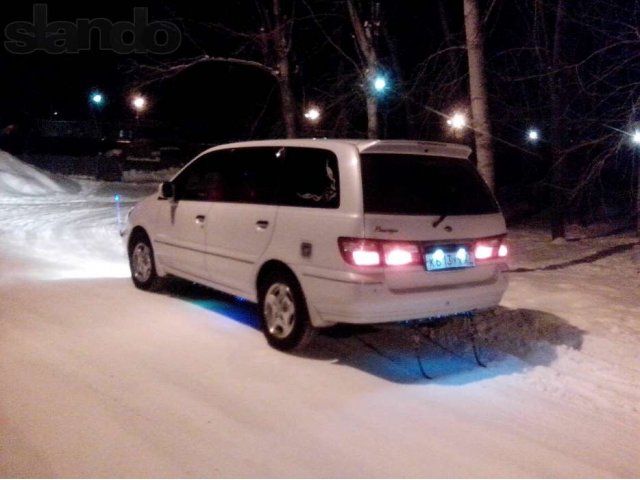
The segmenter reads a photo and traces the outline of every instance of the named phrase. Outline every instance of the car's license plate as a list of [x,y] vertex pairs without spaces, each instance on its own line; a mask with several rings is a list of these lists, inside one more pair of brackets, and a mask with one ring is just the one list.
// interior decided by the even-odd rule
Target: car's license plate
[[461,248],[456,251],[449,252],[445,252],[439,249],[431,253],[427,253],[425,256],[426,269],[429,271],[462,268],[467,268],[475,266],[473,258],[466,249]]

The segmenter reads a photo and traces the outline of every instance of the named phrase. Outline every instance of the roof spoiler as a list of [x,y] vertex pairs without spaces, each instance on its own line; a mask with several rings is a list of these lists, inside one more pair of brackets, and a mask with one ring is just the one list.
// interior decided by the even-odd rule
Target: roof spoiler
[[473,150],[465,145],[440,142],[420,141],[386,140],[377,140],[360,146],[360,153],[398,153],[420,155],[446,156],[467,159]]

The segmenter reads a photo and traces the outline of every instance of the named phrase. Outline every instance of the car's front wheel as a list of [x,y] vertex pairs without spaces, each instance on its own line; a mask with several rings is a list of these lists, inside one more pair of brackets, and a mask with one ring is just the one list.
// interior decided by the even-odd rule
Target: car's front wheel
[[134,236],[130,242],[129,255],[129,261],[132,279],[136,287],[144,290],[155,291],[162,287],[162,280],[157,274],[154,257],[153,249],[149,239],[144,233],[139,233]]
[[308,310],[305,298],[297,279],[291,274],[283,271],[278,271],[270,274],[261,282],[259,293],[259,304],[262,329],[269,344],[275,348],[284,351],[299,350],[305,347],[312,339],[316,331],[310,322]]

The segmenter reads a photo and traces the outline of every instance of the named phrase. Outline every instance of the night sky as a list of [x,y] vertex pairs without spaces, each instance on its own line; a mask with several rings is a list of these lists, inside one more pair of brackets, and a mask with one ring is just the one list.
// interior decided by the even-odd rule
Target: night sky
[[[97,47],[98,39],[93,36],[91,51],[54,55],[39,51],[28,55],[12,54],[3,49],[0,58],[1,75],[0,80],[0,118],[4,124],[25,119],[50,118],[56,111],[59,119],[80,120],[88,118],[92,111],[88,101],[90,91],[98,89],[105,94],[107,102],[99,114],[107,119],[118,119],[133,115],[128,102],[132,92],[141,91],[149,96],[151,107],[145,114],[150,118],[166,121],[186,109],[199,117],[204,111],[218,106],[221,100],[227,104],[234,96],[236,101],[245,102],[254,95],[236,95],[229,92],[239,81],[233,82],[223,66],[208,69],[196,68],[174,79],[139,87],[141,81],[137,67],[141,64],[169,61],[194,54],[188,46],[184,46],[174,55],[119,54],[114,52],[101,50]],[[106,18],[112,21],[132,21],[134,3],[115,5],[111,2],[98,2],[91,4],[69,6],[51,2],[48,6],[49,20],[75,21],[80,18]],[[30,20],[33,16],[31,5],[24,3],[12,8],[8,13],[4,6],[3,27],[11,20]],[[182,21],[171,4],[161,6],[148,6],[150,17],[171,19],[182,26]],[[216,22],[224,19],[213,16],[211,20]]]
[[[150,100],[141,120],[162,126],[162,139],[171,142],[177,139],[199,145],[284,136],[277,85],[274,77],[259,69],[223,63],[200,64],[170,78],[151,82],[140,66],[155,66],[203,55],[263,60],[259,46],[231,33],[255,33],[264,23],[259,12],[272,3],[258,0],[238,0],[202,2],[169,0],[161,2],[47,2],[48,21],[80,22],[84,19],[105,19],[113,23],[134,21],[134,7],[146,7],[150,22],[169,21],[182,33],[180,48],[168,55],[136,53],[125,54],[99,49],[97,33],[93,34],[89,52],[54,54],[39,51],[28,54],[12,54],[5,43],[0,50],[0,131],[13,124],[27,131],[40,119],[100,120],[106,123],[134,122],[136,116],[130,105],[132,93],[141,92]],[[460,141],[474,146],[471,132],[454,139],[442,119],[459,106],[468,110],[469,98],[462,1],[411,1],[381,0],[381,28],[377,43],[380,64],[385,68],[391,87],[379,98],[380,137]],[[627,129],[629,102],[638,98],[633,89],[637,78],[631,62],[634,46],[608,51],[621,25],[634,25],[633,15],[640,15],[640,8],[628,12],[622,4],[584,1],[567,3],[571,19],[564,28],[562,53],[566,64],[577,63],[604,48],[605,54],[597,55],[577,69],[564,69],[568,77],[562,93],[564,134],[560,145],[570,151],[568,180],[577,184],[592,166],[599,172],[590,181],[607,178],[620,185],[621,199],[635,183],[629,149],[619,149],[620,133]],[[554,12],[552,7],[543,12],[540,28],[547,32],[547,44],[535,44],[531,34],[534,1],[478,0],[483,13],[489,95],[498,184],[528,185],[548,181],[550,161],[550,106],[547,73]],[[352,62],[359,62],[344,0],[282,0],[286,12],[295,3],[293,41],[290,58],[301,136],[365,137],[367,129],[362,77]],[[34,21],[33,2],[3,3],[0,24],[6,36],[13,23]],[[324,111],[320,126],[310,128],[301,115],[309,103],[318,103]],[[89,104],[89,94],[97,89],[106,96],[106,104],[98,110]],[[526,131],[533,126],[540,128],[541,139],[536,145],[526,141]],[[449,52],[423,70],[426,59],[449,46]],[[619,73],[598,83],[597,78],[621,64]],[[357,3],[368,13],[375,2],[363,0]],[[577,142],[593,146],[588,150],[571,150]],[[601,158],[606,168],[597,166]]]
[[[238,52],[239,43],[220,31],[212,31],[205,23],[223,25],[235,31],[254,31],[259,22],[255,1],[215,2],[160,2],[141,5],[137,2],[95,2],[80,4],[68,2],[47,2],[48,21],[76,22],[80,19],[105,18],[113,22],[133,21],[133,6],[147,6],[151,21],[167,20],[179,27],[183,35],[180,48],[171,55],[121,54],[98,49],[97,33],[92,36],[91,51],[53,55],[40,51],[24,55],[12,54],[4,47],[0,52],[0,126],[43,118],[53,118],[53,113],[58,111],[58,119],[80,120],[88,118],[94,113],[88,101],[89,93],[96,88],[105,94],[108,103],[97,113],[105,120],[118,120],[134,117],[128,101],[132,92],[143,91],[151,101],[146,118],[181,126],[193,136],[204,141],[221,141],[278,134],[278,95],[274,79],[260,70],[223,64],[210,64],[197,66],[171,79],[147,84],[139,68],[140,64],[153,64],[199,55],[201,46],[211,55],[243,57],[244,52]],[[396,52],[400,68],[408,71],[441,42],[442,34],[435,4],[428,2],[383,2],[385,25],[390,35],[397,39]],[[317,92],[330,97],[330,82],[344,72],[336,70],[335,52],[310,18],[307,10],[296,14],[303,18],[295,35],[295,52],[292,57],[294,88],[301,99],[312,99]],[[353,44],[345,7],[338,9],[340,1],[327,8],[327,2],[311,1],[298,8],[308,7],[320,12],[333,11],[328,23],[336,40],[342,42],[349,54],[353,55]],[[33,4],[27,1],[2,6],[2,29],[14,21],[33,21]],[[451,12],[452,28],[460,30],[461,12],[454,8]],[[352,133],[365,128],[362,114]]]

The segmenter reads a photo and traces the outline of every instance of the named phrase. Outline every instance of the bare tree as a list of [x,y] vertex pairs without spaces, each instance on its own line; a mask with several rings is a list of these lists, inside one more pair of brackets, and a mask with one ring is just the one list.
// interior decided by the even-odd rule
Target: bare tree
[[[587,100],[580,92],[580,79],[572,65],[574,52],[568,53],[566,39],[570,37],[567,32],[570,24],[576,30],[576,18],[569,15],[568,2],[564,0],[520,0],[517,5],[520,20],[525,27],[520,35],[513,37],[513,42],[497,53],[496,57],[507,58],[506,63],[501,65],[500,86],[501,101],[507,104],[509,114],[499,122],[502,131],[512,127],[513,123],[522,123],[523,118],[543,127],[546,134],[538,150],[539,160],[549,170],[544,180],[545,191],[548,195],[551,216],[550,231],[553,239],[565,237],[565,228],[572,192],[572,183],[577,184],[568,166],[572,155],[577,152],[580,144],[585,149],[588,145],[580,141],[577,134],[585,120]],[[505,76],[504,70],[510,71]]]
[[[286,136],[293,139],[297,134],[297,117],[295,97],[292,86],[292,74],[290,56],[293,41],[292,36],[294,21],[293,14],[286,15],[281,0],[272,0],[267,6],[259,2],[255,2],[260,24],[254,31],[244,32],[232,29],[227,26],[213,23],[199,22],[199,25],[206,25],[212,37],[223,36],[231,37],[239,45],[236,50],[229,55],[214,55],[200,43],[193,41],[193,46],[200,51],[200,55],[175,61],[141,65],[138,69],[143,79],[138,83],[150,83],[177,75],[193,66],[205,63],[224,63],[252,68],[265,72],[274,79],[278,88],[280,103],[280,110]],[[293,12],[293,6],[289,9]]]
[[484,52],[483,37],[478,4],[477,0],[464,0],[464,7],[465,27],[467,42],[467,49],[469,69],[469,79],[471,106],[476,146],[476,152],[479,172],[492,190],[495,190],[495,180],[493,151],[486,82]]
[[[630,194],[636,187],[638,179],[632,176],[634,151],[630,141],[634,123],[640,121],[640,84],[637,80],[640,40],[637,26],[640,19],[640,3],[636,0],[623,4],[614,0],[518,0],[509,5],[517,10],[521,33],[509,34],[503,50],[494,52],[494,79],[498,86],[498,99],[503,105],[502,115],[496,116],[499,135],[526,119],[540,126],[546,134],[536,147],[540,162],[548,166],[548,174],[543,180],[551,209],[550,229],[552,238],[566,237],[565,223],[578,220],[583,223],[602,215],[620,214],[620,205],[626,203],[625,209],[633,209],[638,197]],[[512,11],[508,21],[514,23]],[[620,187],[624,181],[626,192]]]
[[[274,52],[276,69],[281,101],[281,109],[287,137],[294,138],[297,132],[296,123],[296,104],[291,84],[291,76],[289,55],[292,41],[291,37],[292,25],[283,13],[280,0],[273,0],[271,13],[272,21],[272,28],[270,33],[267,37],[267,45],[271,46],[270,50]],[[265,13],[265,17],[268,19],[269,15]]]
[[565,134],[563,130],[565,126],[562,103],[563,89],[563,49],[565,22],[565,0],[557,0],[555,7],[555,22],[552,48],[551,65],[551,74],[549,78],[549,83],[551,110],[551,146],[552,168],[551,182],[553,190],[552,203],[551,235],[553,239],[565,237],[566,207],[566,201],[564,189],[565,178],[564,157],[562,149]]
[[[317,93],[322,100],[324,107],[330,109],[336,119],[334,127],[327,130],[343,135],[345,122],[352,129],[354,123],[359,123],[363,99],[366,106],[366,135],[370,138],[378,138],[380,133],[379,110],[379,95],[383,92],[376,92],[373,87],[375,79],[382,73],[378,41],[384,36],[381,15],[380,1],[345,0],[344,2],[322,1],[313,2],[302,0],[321,35],[335,57],[331,64],[336,66],[325,74]],[[355,85],[360,85],[359,94],[354,96]]]
[[[378,99],[372,88],[372,85],[379,69],[377,53],[374,45],[375,39],[378,34],[379,20],[375,12],[372,12],[371,19],[363,21],[360,14],[354,4],[353,0],[347,0],[347,4],[349,15],[353,29],[358,50],[363,61],[362,78],[365,80],[363,85],[367,111],[367,133],[369,138],[375,138],[379,136],[378,110]],[[379,9],[379,4],[374,2],[374,9]]]
[[[412,68],[407,76],[407,84],[402,99],[411,111],[411,117],[408,122],[409,128],[414,137],[432,137],[444,132],[443,128],[453,109],[459,108],[468,103],[468,66],[464,33],[452,32],[450,25],[451,12],[445,8],[446,0],[438,0],[437,12],[440,22],[441,31],[432,32],[434,38],[433,49],[423,60]],[[462,136],[447,129],[447,133],[455,135],[457,140]]]
[[[635,212],[637,233],[640,237],[640,161],[633,136],[640,126],[640,83],[638,79],[638,62],[640,58],[640,32],[637,25],[640,20],[640,2],[636,0],[624,4],[611,0],[597,0],[580,10],[577,21],[580,26],[589,29],[593,45],[588,54],[572,65],[580,79],[581,89],[585,97],[591,99],[590,106],[591,111],[579,136],[581,141],[574,148],[589,149],[592,156],[580,179],[579,186],[592,185],[601,179],[601,173],[615,165],[623,165],[617,170],[622,174],[620,180],[626,181],[630,211]],[[616,192],[606,191],[605,195],[610,199]]]

